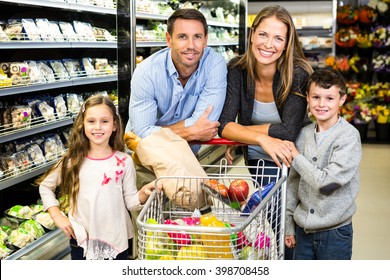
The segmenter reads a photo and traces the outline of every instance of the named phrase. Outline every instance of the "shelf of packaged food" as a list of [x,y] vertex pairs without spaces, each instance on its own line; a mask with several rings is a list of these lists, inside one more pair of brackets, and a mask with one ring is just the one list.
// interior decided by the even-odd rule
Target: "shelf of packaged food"
[[13,0],[0,0],[0,3],[6,3],[20,5],[26,5],[42,7],[55,8],[60,9],[73,10],[77,12],[79,11],[83,11],[96,13],[116,15],[116,9],[115,5],[112,7],[101,7],[93,5],[82,4],[78,3],[67,3],[59,1],[53,1],[31,0],[21,0],[17,1]]
[[[169,15],[159,15],[151,13],[137,12],[136,13],[136,17],[137,19],[150,20],[158,20],[165,21],[168,19]],[[239,24],[213,20],[207,19],[207,24],[210,26],[214,26],[230,28],[239,28]]]
[[24,247],[12,253],[12,254],[5,258],[5,260],[59,260],[61,259],[70,252],[69,241],[66,236],[59,228],[48,232],[38,239]]
[[305,51],[303,52],[308,53],[319,53],[317,52],[324,53],[329,53],[333,50],[332,49],[331,47],[306,47],[302,49]]
[[[137,42],[136,45],[137,48],[150,47],[166,47],[166,42],[161,41],[155,42],[150,41],[146,41],[142,42]],[[236,41],[232,41],[234,42],[210,42],[209,41],[208,46],[234,46],[240,44]]]
[[40,175],[47,171],[56,161],[57,163],[57,159],[53,160],[51,160],[37,166],[34,166],[28,169],[22,171],[14,175],[0,180],[0,190],[2,190],[14,185],[22,182]]
[[117,48],[117,42],[115,41],[110,42],[106,41],[102,42],[61,42],[39,41],[1,41],[0,45],[0,49],[40,49],[63,48],[102,48],[113,49]]
[[34,135],[46,131],[67,126],[73,123],[73,116],[69,115],[61,119],[60,120],[56,119],[52,121],[43,122],[43,119],[33,124],[28,127],[11,130],[4,132],[0,132],[0,143],[3,143],[14,140],[24,137]]
[[299,36],[312,36],[327,37],[331,37],[332,39],[333,35],[332,28],[325,29],[321,27],[305,27],[301,29],[297,29],[297,32]]
[[0,88],[0,96],[7,96],[29,92],[41,91],[51,89],[68,87],[82,85],[95,84],[100,83],[113,82],[117,81],[118,77],[117,73],[112,75],[98,76],[73,78],[70,80],[65,80],[57,81],[53,83],[35,84],[30,85],[16,86]]

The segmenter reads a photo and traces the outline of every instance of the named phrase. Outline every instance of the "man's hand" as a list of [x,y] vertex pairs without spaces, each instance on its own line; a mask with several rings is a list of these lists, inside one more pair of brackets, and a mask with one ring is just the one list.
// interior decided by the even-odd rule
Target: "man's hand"
[[218,128],[221,124],[217,121],[214,122],[209,120],[208,118],[212,110],[212,105],[209,105],[208,107],[200,117],[193,125],[188,127],[184,127],[184,120],[172,125],[166,126],[181,137],[187,141],[206,141],[210,140],[215,137],[218,133]]
[[207,141],[217,136],[220,123],[217,121],[214,122],[209,120],[208,118],[212,110],[212,105],[209,105],[202,115],[195,123],[192,127],[192,133],[194,138],[193,140],[203,141]]

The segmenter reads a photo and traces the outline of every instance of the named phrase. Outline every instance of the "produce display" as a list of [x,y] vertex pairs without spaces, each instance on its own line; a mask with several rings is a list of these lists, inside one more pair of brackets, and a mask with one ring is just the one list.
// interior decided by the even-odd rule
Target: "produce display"
[[41,225],[45,228],[49,230],[53,230],[57,227],[56,226],[53,220],[48,212],[41,212],[34,216],[35,221]]
[[56,228],[55,224],[48,213],[43,211],[43,205],[38,203],[29,206],[15,205],[5,212],[5,217],[0,219],[0,259],[7,258],[9,255],[18,250],[25,247],[34,241],[45,235],[45,233]]
[[29,219],[32,217],[33,213],[33,211],[29,206],[15,205],[8,210],[7,214],[11,216],[23,219]]

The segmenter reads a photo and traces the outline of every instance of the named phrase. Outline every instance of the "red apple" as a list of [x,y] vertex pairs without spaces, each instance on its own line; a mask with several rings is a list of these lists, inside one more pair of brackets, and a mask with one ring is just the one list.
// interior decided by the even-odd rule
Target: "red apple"
[[233,180],[230,185],[228,191],[230,200],[233,201],[240,202],[245,201],[248,196],[249,192],[249,186],[245,180],[241,179],[235,179],[237,180]]
[[218,192],[219,192],[220,195],[226,198],[230,197],[229,196],[228,189],[224,184],[220,183],[216,180],[214,179],[212,179],[208,181],[209,186]]

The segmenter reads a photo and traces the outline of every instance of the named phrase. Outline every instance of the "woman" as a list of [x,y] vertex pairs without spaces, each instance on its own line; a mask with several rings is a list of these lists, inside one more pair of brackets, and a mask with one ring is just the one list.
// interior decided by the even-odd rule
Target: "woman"
[[[228,76],[227,93],[223,110],[220,117],[219,135],[225,138],[247,144],[244,148],[244,155],[249,171],[261,186],[277,179],[278,169],[283,163],[289,168],[292,160],[291,151],[288,142],[283,140],[295,141],[303,125],[305,119],[309,122],[307,115],[306,86],[309,75],[313,70],[305,59],[291,16],[285,8],[277,5],[264,8],[255,18],[249,33],[249,41],[248,48],[245,54],[230,61],[228,67]],[[278,211],[267,211],[267,217],[279,241],[282,218]],[[292,259],[292,249],[284,251],[284,259]],[[226,152],[226,158],[230,164],[233,160],[230,147]],[[264,160],[264,168],[257,168],[260,159]],[[283,253],[283,244],[278,244],[278,252]],[[267,176],[256,176],[259,174]]]
[[[281,161],[289,168],[291,160],[291,152],[288,145],[283,140],[295,141],[302,126],[303,126],[305,117],[308,122],[306,111],[306,84],[312,69],[305,59],[291,16],[285,8],[277,5],[264,8],[255,18],[249,33],[249,41],[248,48],[245,54],[231,60],[228,66],[228,77],[227,94],[223,110],[219,120],[221,124],[219,131],[219,136],[250,145],[244,151],[247,166],[256,166],[259,159],[265,159],[267,164],[281,167]],[[228,161],[233,162],[229,148],[226,153]]]

